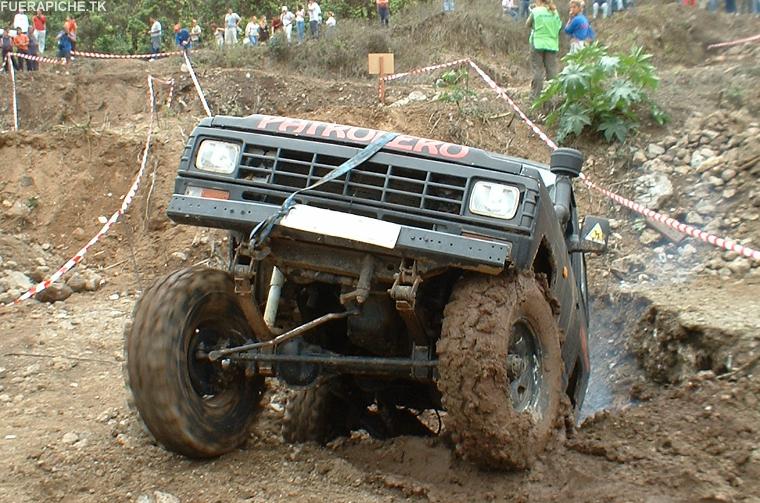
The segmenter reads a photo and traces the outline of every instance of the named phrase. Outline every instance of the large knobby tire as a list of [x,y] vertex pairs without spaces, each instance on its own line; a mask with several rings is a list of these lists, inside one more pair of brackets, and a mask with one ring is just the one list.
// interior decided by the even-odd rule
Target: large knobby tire
[[192,268],[175,272],[156,281],[136,303],[132,321],[125,329],[125,378],[132,402],[149,433],[167,449],[194,458],[214,457],[230,451],[243,444],[248,439],[250,427],[257,413],[264,390],[264,379],[259,376],[247,379],[244,369],[234,363],[225,369],[221,363],[202,358],[202,354],[217,349],[245,344],[254,340],[236,295],[232,278],[226,272],[210,269]]
[[536,455],[544,450],[548,442],[562,428],[561,395],[562,363],[560,345],[561,333],[544,287],[532,274],[508,272],[499,276],[469,275],[459,280],[445,309],[441,338],[437,346],[439,361],[439,377],[438,384],[447,413],[445,425],[451,432],[458,454],[484,468],[496,469],[524,469],[530,467]]
[[300,443],[313,442],[323,445],[332,440],[341,436],[347,436],[351,431],[348,423],[349,405],[344,395],[345,387],[339,378],[328,378],[317,382],[314,386],[292,392],[287,401],[282,427],[283,440],[288,443]]

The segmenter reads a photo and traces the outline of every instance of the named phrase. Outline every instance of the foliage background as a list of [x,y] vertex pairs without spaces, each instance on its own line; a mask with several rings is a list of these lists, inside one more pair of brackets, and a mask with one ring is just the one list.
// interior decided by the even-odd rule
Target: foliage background
[[[138,1],[120,0],[105,0],[106,12],[90,12],[74,13],[78,26],[78,40],[82,47],[92,50],[113,53],[149,52],[148,21],[149,16],[157,16],[164,29],[164,47],[173,42],[172,26],[178,22],[188,26],[192,19],[197,19],[205,34],[209,35],[211,22],[222,25],[227,8],[231,7],[242,17],[266,15],[268,19],[279,14],[282,5],[288,5],[293,12],[299,4],[306,6],[306,0],[257,0],[253,1],[231,0],[142,0]],[[356,18],[373,19],[377,17],[374,0],[323,0],[319,3],[323,13],[334,11],[338,19]],[[48,24],[47,31],[48,47],[53,47],[52,42],[56,34],[61,31],[67,12],[47,12]],[[406,7],[421,3],[417,0],[390,0],[391,13],[397,12]],[[11,26],[14,12],[4,11],[0,13],[3,28]],[[31,22],[33,13],[28,13]]]

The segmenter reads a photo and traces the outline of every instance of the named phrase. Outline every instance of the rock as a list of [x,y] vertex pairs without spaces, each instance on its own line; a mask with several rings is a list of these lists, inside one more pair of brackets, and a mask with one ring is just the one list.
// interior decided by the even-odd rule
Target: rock
[[172,494],[164,492],[158,491],[154,491],[155,503],[181,503],[181,499]]
[[673,195],[673,186],[668,177],[661,173],[651,173],[639,177],[637,181],[637,202],[651,209],[660,209],[665,202]]
[[44,281],[47,277],[51,269],[47,266],[38,266],[31,271],[27,273],[28,277],[32,279],[36,283]]
[[698,203],[697,203],[695,207],[696,211],[702,215],[713,215],[716,210],[716,206],[703,199]]
[[704,224],[704,220],[698,212],[694,211],[691,211],[686,214],[685,222],[690,225],[694,225],[696,226]]
[[187,253],[182,252],[178,251],[171,254],[172,258],[177,260],[183,262],[187,261],[188,257]]
[[716,187],[720,187],[724,185],[726,183],[721,178],[713,176],[709,176],[706,181],[711,185],[715,186]]
[[731,261],[727,266],[728,268],[733,274],[741,276],[749,272],[752,266],[751,262],[747,259],[743,257],[739,257]]
[[640,236],[639,241],[644,245],[648,246],[653,244],[660,240],[662,237],[659,233],[651,229],[645,229]]
[[72,432],[67,432],[69,433],[64,434],[62,438],[62,441],[64,444],[71,445],[79,441],[79,437],[76,433]]
[[681,257],[685,259],[689,259],[691,258],[696,254],[697,250],[694,246],[689,243],[688,243],[681,247],[680,252]]
[[4,275],[0,280],[5,286],[7,290],[25,290],[33,286],[32,281],[24,274],[18,271],[6,270]]
[[673,136],[665,136],[661,141],[662,145],[667,149],[675,145],[679,141]]
[[81,237],[84,236],[85,232],[83,228],[79,227],[76,227],[72,232],[73,235],[77,237]]
[[663,157],[658,158],[647,161],[642,166],[646,171],[651,172],[670,173],[672,169],[670,165],[665,161]]
[[720,176],[723,180],[727,182],[733,179],[736,175],[737,174],[735,170],[730,168],[726,168],[720,175]]
[[109,296],[109,300],[114,301],[119,300],[120,297],[118,293],[114,293],[110,295]]
[[66,282],[69,287],[71,287],[74,292],[91,291],[96,291],[103,285],[103,280],[101,276],[94,272],[86,269],[84,270],[75,272]]
[[39,364],[34,364],[27,366],[22,373],[23,378],[24,377],[28,377],[39,373],[41,368]]
[[11,396],[9,394],[5,393],[1,394],[0,395],[0,402],[3,403],[10,403],[12,400]]
[[27,217],[31,213],[31,209],[28,205],[21,201],[16,201],[6,213],[7,215],[12,217],[23,218]]
[[41,257],[37,257],[35,260],[35,261],[38,265],[43,267],[47,265],[46,261]]
[[646,158],[653,159],[665,153],[665,148],[660,145],[651,143],[647,146],[646,153]]
[[633,164],[639,166],[646,162],[647,161],[647,157],[645,152],[641,150],[637,150],[634,154],[632,158],[632,160]]
[[722,197],[725,199],[729,199],[734,197],[736,194],[736,189],[732,188],[726,188],[722,193]]
[[73,290],[67,284],[53,283],[46,289],[36,294],[35,299],[41,302],[45,302],[52,303],[66,300],[69,297],[73,294]]

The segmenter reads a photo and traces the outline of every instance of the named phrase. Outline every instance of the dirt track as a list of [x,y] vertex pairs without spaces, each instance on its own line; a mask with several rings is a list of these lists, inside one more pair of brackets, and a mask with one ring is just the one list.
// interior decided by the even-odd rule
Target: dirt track
[[[432,439],[404,438],[380,442],[359,433],[325,447],[284,445],[278,432],[285,392],[271,382],[265,412],[244,449],[210,462],[192,462],[151,444],[126,406],[121,372],[122,331],[139,291],[164,271],[199,262],[214,264],[223,249],[224,234],[172,225],[163,214],[184,140],[202,112],[187,77],[173,61],[153,65],[152,72],[178,78],[178,100],[172,111],[161,110],[150,172],[127,219],[91,252],[83,265],[101,272],[107,283],[97,292],[77,294],[53,306],[33,301],[0,313],[0,501],[135,501],[158,490],[187,501],[559,501],[760,501],[760,381],[757,376],[757,349],[760,344],[760,284],[753,268],[744,276],[710,275],[702,264],[722,260],[719,252],[695,243],[697,253],[683,259],[682,247],[660,241],[650,246],[640,244],[638,222],[594,195],[578,192],[584,211],[606,214],[620,221],[610,255],[589,260],[595,311],[592,339],[594,374],[583,416],[592,415],[565,444],[554,446],[529,473],[485,473],[454,457],[445,435]],[[135,174],[146,125],[143,63],[125,63],[124,71],[110,73],[106,65],[78,68],[72,83],[60,84],[61,100],[51,102],[48,116],[22,115],[35,131],[0,136],[0,157],[21,160],[6,167],[0,177],[0,201],[36,201],[28,215],[0,217],[0,270],[14,260],[21,271],[34,267],[43,252],[30,244],[51,244],[44,258],[52,268],[63,262],[99,228],[98,217],[112,213]],[[244,71],[200,68],[200,77],[209,94],[212,108],[285,114],[393,130],[545,160],[549,152],[518,120],[488,119],[505,112],[501,103],[483,102],[480,118],[461,118],[445,104],[430,102],[399,108],[371,107],[376,91],[369,82],[328,83],[321,105],[292,101],[283,78],[255,71],[250,79]],[[660,40],[663,86],[660,92],[675,117],[668,130],[645,130],[634,141],[639,148],[666,135],[689,135],[683,125],[692,115],[698,99],[704,116],[725,106],[720,90],[737,77],[747,89],[746,102],[731,113],[756,116],[760,75],[731,73],[756,64],[760,48],[733,49],[708,61],[689,53],[689,67],[671,66],[675,50],[668,39]],[[631,194],[638,174],[630,166],[631,150],[580,142],[591,158],[588,174]],[[52,76],[44,71],[20,87],[20,106],[27,109]],[[760,221],[748,221],[722,228],[760,245]],[[730,198],[718,204],[714,218],[728,225],[744,201]],[[432,95],[428,81],[395,84],[388,92],[394,100],[417,88]],[[688,199],[689,182],[675,179],[677,212],[696,201]],[[102,82],[92,76],[98,72],[108,82],[109,92],[91,101]],[[525,79],[507,83],[518,95],[526,90]],[[322,82],[304,80],[291,87],[322,86]],[[686,72],[693,77],[688,93],[682,92]],[[616,259],[634,263],[622,273]],[[756,180],[748,176],[741,184],[751,190]],[[7,102],[2,98],[2,121],[7,121]]]

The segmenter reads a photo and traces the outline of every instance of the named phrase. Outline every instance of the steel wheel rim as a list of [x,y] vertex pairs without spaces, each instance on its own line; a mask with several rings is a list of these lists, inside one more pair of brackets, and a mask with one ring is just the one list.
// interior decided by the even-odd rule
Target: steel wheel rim
[[516,412],[528,412],[534,415],[541,415],[542,411],[540,406],[543,386],[542,357],[541,348],[532,327],[524,320],[520,320],[513,325],[511,333],[507,359],[507,372],[510,390],[509,397]]

